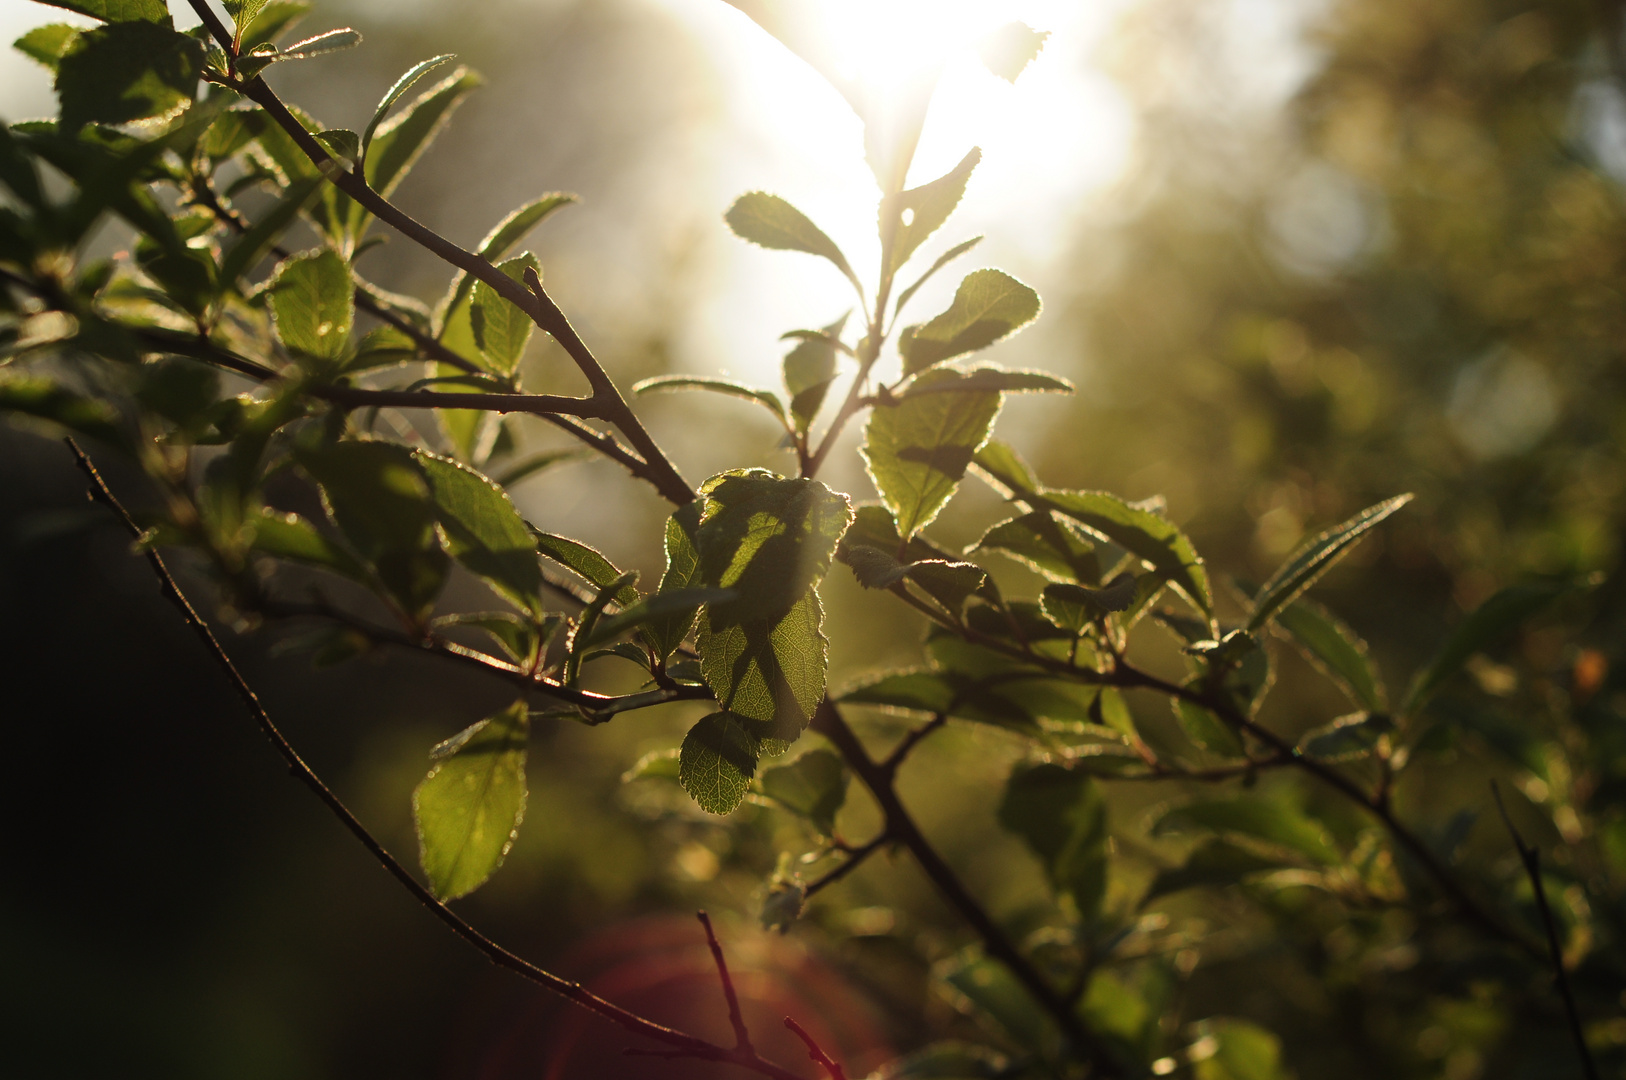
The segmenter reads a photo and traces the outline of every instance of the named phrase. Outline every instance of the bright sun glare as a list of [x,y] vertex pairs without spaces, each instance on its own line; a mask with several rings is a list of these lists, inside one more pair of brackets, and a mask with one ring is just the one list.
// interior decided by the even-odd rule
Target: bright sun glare
[[[785,4],[826,65],[873,103],[898,102],[921,73],[940,68],[937,87],[907,182],[912,186],[949,172],[974,145],[985,155],[951,224],[921,252],[927,258],[969,235],[989,235],[975,258],[1009,267],[1044,291],[1046,271],[1056,264],[1072,221],[1124,171],[1131,145],[1132,113],[1117,89],[1093,63],[1093,53],[1129,0],[999,0],[804,0]],[[655,0],[695,27],[697,39],[711,48],[729,100],[713,196],[720,209],[744,190],[763,188],[786,196],[829,232],[858,267],[874,267],[879,252],[874,229],[878,188],[864,161],[862,124],[828,81],[737,11],[713,0]],[[842,285],[812,260],[775,259],[769,284],[761,254],[734,244],[723,271],[727,284],[712,300],[714,311],[691,346],[693,356],[730,357],[736,376],[776,383],[774,340],[782,329],[838,315],[849,302]],[[992,73],[980,62],[979,47],[991,32],[1015,19],[1051,34],[1044,49],[1013,86]],[[957,277],[945,274],[917,300],[922,312],[946,301]]]

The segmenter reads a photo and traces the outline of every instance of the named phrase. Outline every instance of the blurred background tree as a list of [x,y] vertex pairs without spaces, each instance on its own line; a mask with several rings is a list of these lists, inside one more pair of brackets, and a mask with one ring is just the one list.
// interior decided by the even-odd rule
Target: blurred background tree
[[[1623,506],[1622,203],[1626,145],[1618,4],[1471,0],[1128,0],[1082,14],[1071,4],[986,5],[1056,32],[1028,82],[986,112],[1030,149],[990,152],[958,220],[1048,300],[1040,327],[1005,350],[1077,381],[1074,402],[1018,402],[1005,428],[1054,484],[1162,495],[1214,565],[1265,575],[1304,535],[1400,490],[1420,497],[1325,583],[1322,596],[1377,646],[1380,665],[1398,686],[1464,611],[1521,576],[1617,571]],[[29,1075],[356,1076],[648,1075],[606,1037],[462,952],[287,783],[174,621],[116,535],[83,512],[82,483],[56,444],[6,430],[0,464],[4,676],[13,764],[43,783],[8,787],[15,845],[0,907],[13,1052]],[[674,370],[770,372],[779,328],[843,310],[831,286],[736,245],[717,219],[745,187],[781,189],[855,251],[874,211],[856,122],[835,95],[735,10],[710,0],[557,0],[326,5],[312,31],[353,21],[370,40],[343,78],[291,69],[278,86],[331,124],[350,124],[408,62],[451,47],[489,80],[400,192],[403,205],[465,242],[540,185],[587,196],[542,241],[550,287],[623,380]],[[622,727],[544,731],[534,752],[530,821],[502,877],[468,903],[475,919],[517,950],[703,1030],[719,1023],[706,955],[682,912],[708,906],[726,926],[764,1014],[789,1000],[821,1016],[855,1076],[933,1035],[966,1029],[928,967],[959,946],[955,924],[905,861],[873,863],[816,902],[790,938],[751,935],[776,852],[810,847],[795,825],[750,806],[723,822],[616,777],[645,751],[670,746],[695,714],[676,708]],[[1462,971],[1436,970],[1380,912],[1356,932],[1329,935],[1314,903],[1285,892],[1272,899],[1197,894],[1165,916],[1227,927],[1211,955],[1182,956],[1185,1015],[1243,1014],[1279,1033],[1300,1076],[1535,1076],[1566,1051],[1554,1017],[1517,1018]],[[1596,594],[1476,666],[1438,760],[1460,739],[1503,755],[1488,771],[1426,770],[1405,791],[1409,810],[1485,808],[1484,777],[1505,775],[1541,813],[1547,843],[1596,827],[1615,883],[1626,868],[1626,824],[1612,804],[1626,770],[1620,588],[1613,575]],[[364,674],[317,672],[252,636],[237,646],[271,706],[382,837],[411,849],[407,798],[428,747],[502,695],[457,673],[378,656]],[[1041,882],[1038,868],[992,836],[999,783],[1019,750],[991,733],[955,729],[927,748],[905,786],[930,832],[994,910],[1016,920]],[[662,506],[591,461],[538,476],[520,500],[532,520],[582,522],[622,565],[655,566]],[[912,624],[839,573],[830,578],[834,686],[861,666],[916,656]],[[650,408],[653,429],[690,476],[776,453],[767,423],[694,424],[697,412],[731,406],[687,397]],[[383,286],[432,294],[443,276],[421,255],[392,242],[364,264]],[[6,120],[49,111],[48,77],[13,58],[0,90]],[[1325,696],[1288,663],[1274,718],[1289,729]],[[1555,776],[1559,740],[1590,742],[1593,774]],[[1126,845],[1157,792],[1131,791],[1113,806]],[[1508,843],[1484,814],[1467,843],[1494,855]],[[967,490],[964,543],[998,501]],[[929,122],[919,176],[943,172]],[[855,464],[830,482],[865,491]],[[42,20],[14,4],[16,32]],[[64,642],[100,657],[87,672]],[[866,836],[861,805],[843,830]]]

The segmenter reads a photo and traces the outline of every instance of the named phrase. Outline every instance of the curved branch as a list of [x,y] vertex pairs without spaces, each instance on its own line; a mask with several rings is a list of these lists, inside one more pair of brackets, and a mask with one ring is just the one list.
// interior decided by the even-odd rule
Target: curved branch
[[[271,719],[251,687],[241,675],[213,633],[180,590],[158,551],[150,548],[143,553],[165,593],[230,682],[237,695],[285,763],[291,774],[313,792],[388,872],[441,921],[494,964],[511,971],[634,1033],[673,1048],[684,1056],[732,1064],[775,1080],[804,1080],[796,1074],[754,1054],[745,1055],[650,1020],[607,1001],[581,986],[555,975],[514,954],[485,936],[435,897],[372,834],[308,766]],[[88,457],[71,439],[66,442],[90,482],[90,498],[107,506],[134,537],[139,538],[143,531],[122,507]]]

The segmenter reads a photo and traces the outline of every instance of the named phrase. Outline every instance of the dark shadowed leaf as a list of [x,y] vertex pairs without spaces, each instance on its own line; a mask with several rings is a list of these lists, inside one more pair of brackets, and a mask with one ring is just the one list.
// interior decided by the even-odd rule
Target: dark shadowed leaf
[[[699,558],[693,537],[699,524],[703,503],[697,500],[678,509],[669,517],[664,530],[666,565],[658,587],[658,594],[684,592],[701,584]],[[644,639],[655,652],[658,660],[663,661],[681,645],[693,627],[698,607],[691,607],[651,619],[644,629]]]
[[742,802],[761,753],[760,741],[738,717],[724,711],[708,715],[695,724],[684,738],[680,751],[678,780],[683,787],[703,810],[715,814],[728,814]]
[[119,424],[117,414],[107,402],[75,393],[48,379],[35,376],[11,375],[0,379],[0,413],[10,412],[47,421],[77,433],[90,436],[126,452],[134,452],[132,441]]
[[1093,533],[1115,544],[1143,560],[1205,614],[1211,614],[1213,601],[1206,570],[1189,539],[1165,517],[1141,504],[1133,504],[1106,492],[1047,490],[1041,494],[1021,496],[1037,508],[1046,508],[1071,518]]
[[[993,392],[923,394],[894,404],[878,405],[871,413],[862,450],[871,477],[894,516],[900,533],[907,539],[932,522],[953,494],[974,456],[988,436],[1000,408],[1001,396]],[[947,368],[919,377],[917,386],[962,382],[967,376]]]
[[194,98],[203,66],[204,52],[200,42],[154,21],[117,22],[79,34],[57,66],[56,88],[61,106],[60,127],[72,132],[89,123],[118,124],[163,115]]
[[353,579],[365,579],[365,571],[348,552],[334,544],[311,524],[297,514],[268,511],[253,521],[252,547],[256,551],[279,558],[288,559],[326,568]]
[[1338,762],[1358,759],[1369,754],[1382,736],[1394,730],[1395,725],[1388,715],[1360,712],[1341,717],[1327,724],[1307,732],[1299,741],[1298,748],[1302,754],[1320,760]]
[[1243,797],[1230,800],[1201,801],[1175,807],[1161,815],[1153,826],[1152,833],[1158,836],[1192,830],[1246,836],[1296,852],[1324,865],[1338,865],[1343,857],[1320,824],[1290,805],[1253,798]]
[[1340,686],[1355,704],[1371,712],[1383,712],[1387,707],[1387,696],[1370,660],[1366,643],[1323,607],[1305,598],[1301,598],[1277,612],[1275,623],[1314,665]]
[[39,2],[93,17],[111,23],[143,21],[171,26],[171,16],[164,0],[39,0]]
[[1190,888],[1206,886],[1222,887],[1238,883],[1248,875],[1281,868],[1284,864],[1223,840],[1214,839],[1206,841],[1193,850],[1181,866],[1160,871],[1141,901],[1143,905],[1159,897]]
[[1098,581],[1101,573],[1094,545],[1076,535],[1073,528],[1058,520],[1045,510],[1037,510],[1000,523],[990,529],[969,551],[998,551],[1018,560],[1053,580],[1092,584]]
[[1194,744],[1208,753],[1227,758],[1242,758],[1245,754],[1240,734],[1212,711],[1186,699],[1172,698],[1171,702],[1178,723],[1181,729]]
[[922,326],[908,327],[900,334],[898,345],[906,374],[913,374],[960,355],[985,348],[1034,320],[1040,312],[1041,304],[1037,292],[998,269],[975,270],[963,279],[949,308]]
[[530,720],[526,704],[522,699],[437,746],[430,754],[435,764],[413,793],[412,802],[420,846],[420,861],[436,896],[445,901],[476,890],[499,868],[513,843],[524,814],[527,797],[525,769]]
[[833,833],[835,816],[844,803],[850,778],[838,756],[828,750],[816,749],[803,754],[790,764],[766,769],[759,782],[763,794],[792,812],[807,819],[825,836]]
[[1460,670],[1473,654],[1495,646],[1510,636],[1527,620],[1564,595],[1589,587],[1592,582],[1585,580],[1562,580],[1526,582],[1503,588],[1469,615],[1447,640],[1439,652],[1414,678],[1401,709],[1403,714],[1413,714],[1453,675]]
[[487,633],[516,664],[530,664],[546,634],[539,635],[537,628],[530,622],[510,612],[479,612],[475,613],[459,613],[438,617],[432,623],[437,630],[447,626],[469,626]]
[[769,249],[802,251],[829,259],[862,293],[862,287],[846,258],[834,242],[800,211],[781,197],[762,192],[752,192],[739,197],[726,214],[725,219],[730,227],[740,238]]
[[818,333],[802,336],[794,348],[784,358],[782,367],[785,386],[790,399],[790,410],[796,431],[805,433],[824,402],[830,384],[835,377],[840,334],[848,316],[844,315]]
[[1106,818],[1105,805],[1095,784],[1088,776],[1050,763],[1018,766],[1009,778],[999,812],[1000,825],[1022,837],[1044,864],[1054,890],[1072,896],[1083,919],[1091,923],[1098,915],[1107,884]]
[[291,223],[316,195],[324,181],[319,176],[292,180],[272,207],[224,251],[221,267],[221,282],[234,285],[242,275],[252,270],[278,241]]
[[1247,629],[1253,631],[1267,624],[1281,608],[1292,602],[1345,554],[1362,535],[1409,502],[1413,496],[1406,493],[1370,507],[1354,517],[1304,543],[1263,586],[1254,602]]
[[414,454],[425,476],[449,553],[460,563],[529,613],[540,613],[542,577],[534,537],[504,491],[484,475],[454,461],[419,450]]
[[1019,496],[1037,490],[1039,486],[1038,480],[1023,458],[1008,444],[999,440],[989,440],[977,453],[974,459],[975,463],[984,474],[1013,495]]

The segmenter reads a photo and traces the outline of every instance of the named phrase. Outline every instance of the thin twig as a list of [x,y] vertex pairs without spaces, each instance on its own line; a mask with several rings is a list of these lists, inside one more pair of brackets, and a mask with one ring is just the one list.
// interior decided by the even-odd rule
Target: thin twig
[[734,984],[729,972],[722,948],[715,934],[709,917],[705,911],[698,911],[697,916],[705,931],[709,948],[716,966],[726,1001],[730,1022],[734,1030],[736,1042],[735,1049],[740,1052],[754,1054],[754,1049],[740,1007]]
[[[216,74],[209,77],[255,102],[280,126],[329,181],[380,220],[447,263],[483,282],[526,314],[562,346],[588,380],[600,407],[599,414],[620,429],[651,470],[650,480],[661,494],[676,505],[685,505],[697,496],[642,424],[608,374],[531,271],[525,284],[515,281],[482,256],[458,246],[410,216],[370,187],[361,173],[346,169],[315,139],[260,76],[246,81]],[[204,0],[188,0],[218,44],[232,56],[232,35]]]
[[[635,1034],[671,1046],[682,1056],[732,1063],[776,1080],[803,1080],[797,1074],[753,1054],[749,1058],[705,1040],[651,1021],[593,994],[585,988],[539,968],[487,938],[433,895],[379,842],[303,760],[279,730],[219,642],[179,588],[160,554],[150,546],[143,552],[165,594],[197,636],[294,777],[315,794],[391,876],[447,926],[495,964],[557,994]],[[118,501],[88,457],[70,438],[67,443],[90,483],[89,497],[107,506],[135,539],[144,533]]]
[[799,1037],[807,1047],[810,1059],[822,1067],[828,1075],[830,1080],[846,1080],[843,1068],[827,1054],[806,1031],[803,1027],[788,1015],[784,1020],[784,1025]]
[[1093,1061],[1101,1076],[1120,1076],[1122,1070],[1084,1025],[1062,994],[1041,974],[973,896],[919,828],[899,798],[890,773],[871,757],[828,697],[818,705],[811,726],[831,741],[847,764],[871,792],[881,810],[888,835],[908,849],[941,895],[958,911],[981,940],[987,953],[1004,965],[1052,1019],[1081,1054]]
[[1526,843],[1513,824],[1504,804],[1499,787],[1494,779],[1490,783],[1491,791],[1499,813],[1513,841],[1533,889],[1539,914],[1544,927],[1556,984],[1562,998],[1570,1030],[1587,1080],[1598,1080],[1598,1069],[1586,1040],[1577,1004],[1573,995],[1554,918],[1547,899],[1540,869],[1540,854],[1538,849]]
[[889,772],[895,773],[902,763],[919,743],[937,730],[945,725],[948,719],[947,710],[934,714],[930,720],[909,732],[887,758],[882,761],[881,767]]
[[875,838],[858,847],[844,850],[846,857],[843,862],[812,882],[806,885],[803,891],[804,901],[823,889],[839,881],[862,865],[868,858],[892,840],[890,834],[884,829]]

